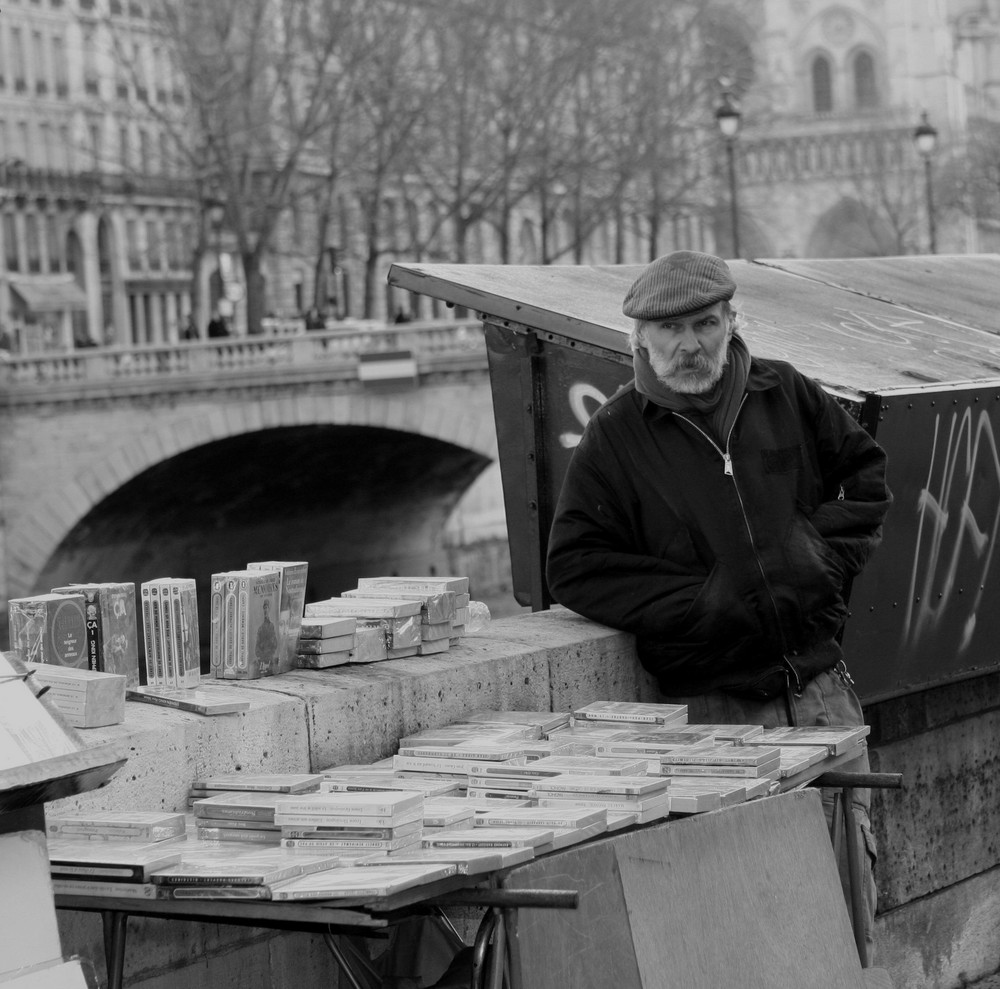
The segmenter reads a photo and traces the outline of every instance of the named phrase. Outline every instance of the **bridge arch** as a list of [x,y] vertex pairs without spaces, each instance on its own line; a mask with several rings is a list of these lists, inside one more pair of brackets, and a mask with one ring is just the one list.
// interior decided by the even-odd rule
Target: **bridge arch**
[[128,427],[104,455],[83,460],[71,451],[83,441],[80,435],[62,437],[67,465],[63,477],[50,476],[21,518],[8,528],[8,598],[45,590],[66,582],[93,580],[145,580],[159,575],[192,576],[205,585],[211,571],[241,567],[251,559],[308,559],[315,578],[312,596],[337,593],[363,573],[444,567],[442,536],[447,515],[467,489],[497,457],[490,390],[481,376],[472,382],[457,382],[393,393],[272,388],[262,396],[208,394],[168,411],[162,398],[148,408],[130,407]]

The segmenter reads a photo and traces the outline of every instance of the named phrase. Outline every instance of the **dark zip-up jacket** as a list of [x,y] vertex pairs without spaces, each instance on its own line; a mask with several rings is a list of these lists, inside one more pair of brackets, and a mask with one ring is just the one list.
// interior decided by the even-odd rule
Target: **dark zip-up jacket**
[[886,454],[850,414],[818,385],[785,362],[752,359],[744,400],[728,437],[715,439],[705,419],[648,404],[629,384],[593,415],[570,462],[555,514],[548,547],[547,580],[553,599],[587,618],[636,634],[638,656],[668,695],[693,695],[720,688],[758,697],[775,696],[789,686],[796,691],[818,673],[834,666],[842,655],[836,639],[846,617],[845,590],[881,539],[881,526],[892,499],[885,480]]

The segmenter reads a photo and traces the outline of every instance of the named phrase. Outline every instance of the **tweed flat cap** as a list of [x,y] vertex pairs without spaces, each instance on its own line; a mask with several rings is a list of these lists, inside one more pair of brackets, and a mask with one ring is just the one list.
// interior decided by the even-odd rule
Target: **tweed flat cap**
[[629,289],[623,301],[623,313],[628,317],[641,320],[662,319],[682,315],[732,298],[737,288],[727,264],[719,258],[708,254],[690,251],[677,251],[660,257],[648,264]]

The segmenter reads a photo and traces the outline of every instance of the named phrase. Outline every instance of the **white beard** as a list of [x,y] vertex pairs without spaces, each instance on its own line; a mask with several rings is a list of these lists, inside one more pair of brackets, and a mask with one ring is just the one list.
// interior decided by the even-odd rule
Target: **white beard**
[[728,361],[728,344],[719,349],[712,358],[701,352],[669,360],[647,349],[649,363],[661,383],[671,391],[681,394],[703,394],[711,390],[721,378]]

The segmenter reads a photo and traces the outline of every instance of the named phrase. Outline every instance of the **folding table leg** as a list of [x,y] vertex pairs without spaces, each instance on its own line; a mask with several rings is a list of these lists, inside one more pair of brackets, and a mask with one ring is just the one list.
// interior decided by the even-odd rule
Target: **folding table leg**
[[339,968],[353,989],[370,989],[371,984],[360,981],[359,976],[350,960],[337,942],[336,937],[328,932],[324,932],[324,939]]
[[483,989],[488,947],[496,922],[495,909],[487,909],[478,927],[473,946],[472,969],[470,989]]
[[101,912],[104,936],[104,944],[108,983],[108,989],[121,989],[123,980],[124,962],[126,942],[128,914],[122,911],[109,910]]

